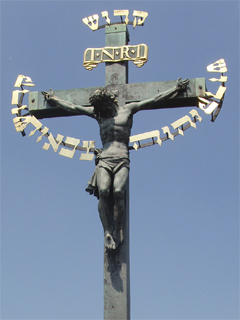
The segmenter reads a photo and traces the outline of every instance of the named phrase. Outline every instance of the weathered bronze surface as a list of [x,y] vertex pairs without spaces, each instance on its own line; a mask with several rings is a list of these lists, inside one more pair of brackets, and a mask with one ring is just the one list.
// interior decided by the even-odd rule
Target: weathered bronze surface
[[[142,110],[160,109],[171,98],[177,97],[182,92],[187,91],[189,80],[178,80],[175,86],[151,98],[138,102],[133,102],[122,105],[117,104],[116,100],[116,96],[105,89],[97,89],[89,98],[91,106],[81,106],[57,97],[53,92],[43,92],[44,97],[50,107],[59,108],[64,110],[70,114],[85,115],[94,119],[99,123],[101,140],[103,145],[102,150],[95,151],[96,157],[96,168],[93,176],[89,182],[87,191],[96,195],[99,199],[98,209],[104,230],[105,249],[110,250],[117,249],[120,239],[120,231],[125,208],[124,198],[125,190],[129,172],[129,152],[128,147],[130,134],[133,121],[133,115]],[[115,218],[111,215],[109,207],[110,195],[113,195],[117,213]],[[175,128],[179,127],[180,124],[176,123]]]
[[[135,102],[139,102],[146,99],[149,99],[160,92],[166,91],[174,86],[177,80],[167,81],[129,84],[113,84],[103,87],[115,94],[119,104]],[[181,92],[175,97],[173,96],[168,99],[167,103],[161,103],[160,108],[176,108],[188,106],[198,106],[198,97],[205,97],[205,92],[206,88],[205,83],[205,78],[197,78],[195,79],[190,79],[187,90]],[[59,108],[50,107],[40,92],[29,92],[29,112],[36,117],[40,119],[43,118],[75,115]],[[101,87],[91,87],[82,89],[56,90],[54,93],[60,98],[78,105],[86,106],[90,106],[89,97],[92,92],[100,88]]]

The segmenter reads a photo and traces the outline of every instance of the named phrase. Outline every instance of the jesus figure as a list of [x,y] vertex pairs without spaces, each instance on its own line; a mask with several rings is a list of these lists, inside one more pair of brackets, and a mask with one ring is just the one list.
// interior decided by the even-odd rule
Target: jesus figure
[[[100,129],[100,135],[102,143],[102,150],[95,150],[95,157],[96,167],[93,175],[89,182],[86,191],[98,197],[98,209],[104,232],[104,245],[106,250],[114,250],[118,247],[120,240],[120,234],[122,219],[125,213],[125,191],[129,173],[129,139],[133,121],[133,115],[141,110],[161,109],[166,100],[177,96],[181,91],[186,90],[189,79],[183,80],[179,78],[175,86],[168,90],[158,94],[152,98],[138,102],[132,102],[121,106],[116,102],[116,97],[104,88],[96,90],[89,98],[91,106],[82,106],[60,99],[54,95],[54,93],[50,88],[50,92],[42,92],[49,106],[62,108],[73,114],[84,115],[88,116],[94,119],[98,122]],[[116,211],[115,218],[111,209],[111,195],[113,198]]]

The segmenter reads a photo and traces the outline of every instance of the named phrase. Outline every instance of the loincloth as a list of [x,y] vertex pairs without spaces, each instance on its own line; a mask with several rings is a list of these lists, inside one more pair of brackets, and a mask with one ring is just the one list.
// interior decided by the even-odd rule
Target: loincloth
[[99,168],[103,168],[107,170],[112,176],[113,177],[121,168],[125,167],[129,169],[129,165],[130,161],[128,156],[127,155],[119,156],[106,156],[102,157],[100,152],[97,152],[96,155],[95,159],[96,167],[93,174],[91,178],[88,182],[88,186],[87,186],[86,190],[91,196],[92,194],[98,198],[99,198],[99,194],[98,190],[97,183],[98,172]]

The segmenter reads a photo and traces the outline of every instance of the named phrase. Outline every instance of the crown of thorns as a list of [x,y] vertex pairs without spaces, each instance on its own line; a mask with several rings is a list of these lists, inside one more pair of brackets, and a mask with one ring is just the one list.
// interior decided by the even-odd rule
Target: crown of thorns
[[102,101],[110,100],[116,103],[116,96],[108,91],[109,90],[103,89],[97,89],[94,93],[90,95],[89,100],[92,105],[93,105]]

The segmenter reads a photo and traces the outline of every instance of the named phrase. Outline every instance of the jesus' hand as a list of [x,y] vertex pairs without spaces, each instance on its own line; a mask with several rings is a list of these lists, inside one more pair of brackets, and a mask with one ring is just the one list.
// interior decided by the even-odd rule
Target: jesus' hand
[[187,86],[187,84],[188,84],[190,80],[188,79],[183,80],[180,78],[178,78],[176,86],[177,86],[177,89],[181,90],[185,90]]
[[50,87],[50,92],[43,91],[41,92],[43,95],[46,101],[51,101],[53,99],[54,95],[54,93],[52,89]]

